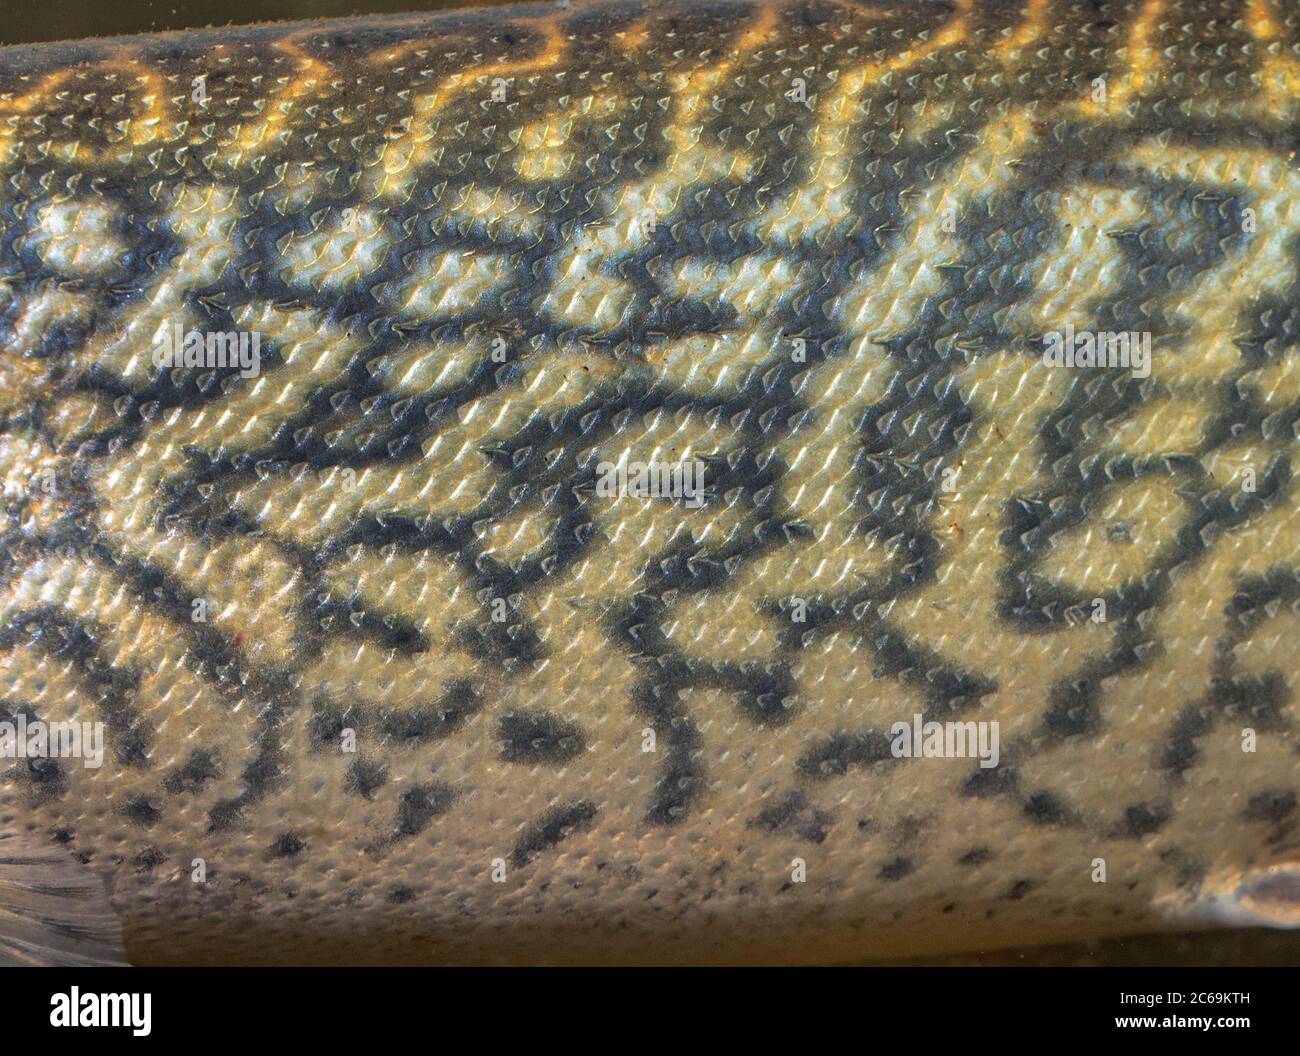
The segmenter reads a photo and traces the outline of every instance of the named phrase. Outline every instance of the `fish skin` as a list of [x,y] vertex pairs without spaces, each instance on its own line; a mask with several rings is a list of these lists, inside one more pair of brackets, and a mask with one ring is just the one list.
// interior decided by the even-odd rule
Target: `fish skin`
[[[0,719],[103,721],[105,762],[25,761],[0,771],[0,828],[58,841],[103,879],[133,963],[706,963],[899,959],[1198,927],[1297,924],[1295,652],[1300,642],[1300,527],[1291,468],[1300,412],[1298,333],[1300,6],[1282,1],[814,3],[576,4],[225,29],[0,50],[0,469],[6,518],[0,566]],[[887,730],[924,719],[998,722],[1001,759],[894,758]],[[1065,329],[1151,334],[1150,374],[1046,365],[1043,335]],[[600,465],[700,458],[706,502],[602,494]],[[157,335],[257,334],[258,371],[154,363]]]

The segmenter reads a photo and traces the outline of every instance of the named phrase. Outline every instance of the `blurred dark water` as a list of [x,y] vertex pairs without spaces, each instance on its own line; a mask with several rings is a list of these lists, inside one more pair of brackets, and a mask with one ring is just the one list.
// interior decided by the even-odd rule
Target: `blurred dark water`
[[296,20],[364,14],[426,11],[469,6],[477,7],[501,5],[509,0],[0,0],[0,45],[118,35],[176,29],[285,20]]

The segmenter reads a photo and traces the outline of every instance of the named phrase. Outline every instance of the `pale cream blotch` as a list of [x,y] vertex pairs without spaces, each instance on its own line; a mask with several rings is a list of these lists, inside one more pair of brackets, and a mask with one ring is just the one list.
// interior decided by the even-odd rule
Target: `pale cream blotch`
[[[108,428],[119,420],[120,416],[112,398],[102,393],[74,392],[60,400],[50,411],[44,424],[57,445],[74,444]],[[0,375],[0,388],[5,384]]]
[[[467,577],[453,557],[424,551],[410,552],[391,547],[374,550],[355,545],[338,554],[323,567],[331,593],[340,598],[356,598],[356,607],[379,617],[397,616],[412,623],[427,639],[436,656],[450,659],[452,654],[463,653],[463,645],[456,641],[456,627],[483,618],[483,607]],[[426,656],[427,678],[441,681],[449,676]],[[340,656],[361,647],[361,642],[339,643]],[[400,676],[409,679],[418,678],[418,669]],[[320,672],[331,670],[333,665],[328,661]],[[346,676],[342,669],[330,679]],[[469,658],[461,655],[461,663]]]
[[63,276],[90,280],[103,278],[118,269],[128,248],[122,235],[123,214],[118,204],[98,198],[80,197],[53,202],[38,210],[36,224],[25,240],[27,248],[34,250],[46,265]]
[[1033,291],[1011,309],[1007,323],[1016,331],[1029,335],[1063,332],[1068,324],[1078,331],[1088,330],[1093,310],[1122,285],[1132,266],[1117,235],[1133,229],[1149,219],[1153,208],[1148,190],[1141,188],[1117,188],[1084,182],[1055,198],[1050,205],[1055,222],[1049,248],[1031,262],[1029,276]]
[[1285,158],[1261,150],[1173,148],[1147,141],[1130,151],[1128,161],[1165,176],[1236,193],[1250,187],[1252,194],[1243,197],[1243,206],[1252,210],[1254,231],[1243,232],[1243,243],[1197,279],[1182,299],[1178,316],[1183,329],[1177,354],[1153,356],[1152,375],[1171,384],[1212,383],[1240,364],[1241,353],[1236,343],[1243,311],[1267,296],[1285,297],[1297,279],[1295,240],[1300,231],[1300,176]]
[[280,248],[285,262],[279,274],[289,284],[307,285],[318,290],[347,291],[375,273],[383,264],[392,243],[392,234],[388,225],[377,211],[365,206],[351,206],[341,209],[332,209],[313,217],[313,229],[306,234],[287,236]]
[[548,545],[558,524],[556,517],[536,508],[520,507],[496,520],[476,524],[475,531],[484,552],[503,564],[517,569],[526,558],[540,555]]
[[101,500],[100,523],[105,530],[134,536],[147,530],[159,502],[158,483],[185,468],[185,451],[191,447],[213,454],[230,454],[266,443],[283,422],[299,411],[307,398],[341,371],[362,346],[362,336],[324,324],[318,313],[305,310],[288,310],[256,302],[236,311],[236,324],[246,331],[273,334],[278,352],[284,359],[284,370],[268,371],[197,409],[174,408],[153,423],[136,445],[107,462],[95,477],[95,488]]
[[[596,600],[626,597],[643,583],[646,555],[663,552],[675,539],[690,538],[709,548],[721,548],[743,528],[747,505],[742,501],[725,495],[693,509],[676,499],[627,494],[620,489],[614,496],[591,495],[588,500],[598,539],[581,554],[569,574],[574,584],[573,594]],[[603,462],[609,465],[658,462],[675,463],[710,456],[722,456],[737,450],[739,436],[734,424],[718,415],[709,415],[687,406],[675,412],[660,409],[639,417],[629,417],[619,430],[587,454],[593,472]],[[712,486],[707,462],[702,476],[705,490]]]
[[808,133],[808,148],[803,160],[807,166],[807,176],[799,186],[773,203],[754,227],[765,245],[775,240],[793,243],[818,240],[838,231],[852,215],[856,189],[850,179],[855,141],[853,133],[870,109],[861,102],[861,94],[871,80],[865,68],[837,75],[834,85],[819,108],[817,121]]
[[1234,492],[1244,496],[1260,490],[1264,484],[1265,477],[1278,457],[1279,452],[1267,444],[1248,439],[1243,439],[1220,446],[1202,455],[1199,463],[1217,487],[1230,497]]
[[568,145],[572,136],[574,121],[571,117],[556,115],[538,121],[524,127],[519,135],[518,146],[513,162],[516,172],[524,179],[537,181],[559,179],[567,175],[575,160],[574,154]]
[[728,578],[724,590],[677,596],[671,608],[671,615],[660,629],[687,657],[717,663],[756,661],[776,657],[779,632],[784,625],[781,617],[765,609],[771,604],[787,600],[789,571],[783,576],[767,562],[753,560],[738,567]]
[[[36,406],[52,372],[60,368],[59,360],[38,355],[48,336],[62,326],[75,327],[90,321],[95,305],[95,295],[88,290],[71,288],[43,280],[34,290],[20,298],[11,327],[0,329],[0,414],[27,414]],[[8,303],[0,287],[0,311]],[[52,410],[55,415],[63,413],[61,403]]]
[[[447,517],[471,512],[479,506],[502,476],[483,452],[517,432],[542,407],[555,412],[589,398],[599,382],[608,381],[613,371],[611,362],[591,355],[548,353],[526,357],[524,371],[512,382],[454,409],[453,416],[420,443],[420,454],[409,462],[388,462],[358,467],[333,466],[318,473],[306,470],[271,475],[238,488],[233,504],[282,535],[301,543],[315,544],[346,530],[363,511],[383,510],[413,517]],[[402,377],[408,377],[412,365],[420,378],[424,368],[411,363]],[[469,370],[472,365],[468,357],[453,370]]]
[[638,181],[603,199],[601,217],[584,225],[556,255],[556,278],[546,293],[535,301],[534,309],[571,325],[602,333],[618,328],[635,302],[635,288],[616,273],[620,261],[653,241],[658,225],[670,223],[685,189],[695,183],[745,177],[753,163],[743,153],[691,146],[672,155],[659,179]]
[[726,263],[687,257],[668,268],[652,269],[652,274],[671,298],[693,297],[715,308],[732,307],[739,317],[722,333],[701,333],[647,347],[645,357],[657,376],[694,392],[706,395],[735,391],[751,379],[755,370],[793,352],[794,344],[782,340],[776,329],[763,320],[797,292],[795,267],[784,259],[762,253]]
[[[0,436],[0,499],[9,509],[10,523],[24,535],[52,532],[56,527],[58,519],[66,513],[65,503],[61,500],[66,494],[66,469],[43,441],[13,431]],[[21,519],[13,519],[14,510],[21,504]]]
[[1017,168],[1010,164],[1031,143],[1031,116],[1022,109],[988,124],[980,144],[962,157],[947,174],[911,198],[903,229],[893,236],[880,262],[861,271],[834,302],[834,313],[853,339],[852,354],[858,356],[862,344],[882,341],[905,331],[918,317],[927,299],[940,294],[947,281],[942,265],[961,256],[962,243],[953,229],[971,204],[1008,188],[1017,178]]
[[130,382],[139,384],[155,375],[154,355],[157,339],[176,323],[187,329],[200,327],[203,319],[188,305],[191,291],[216,283],[236,255],[235,233],[237,223],[249,208],[233,187],[214,184],[179,184],[164,191],[167,206],[166,224],[182,248],[167,268],[155,272],[141,299],[126,309],[110,328],[105,328],[76,353],[75,366],[85,371],[96,366]]
[[393,311],[415,319],[426,319],[467,313],[482,306],[482,302],[507,284],[515,273],[509,255],[501,253],[486,253],[465,249],[425,251],[411,259],[405,277],[377,286],[375,294]]
[[[95,302],[93,295],[84,289],[77,289],[47,281],[38,285],[22,302],[10,331],[0,331],[0,351],[9,352],[22,356],[36,351],[53,328],[70,324],[76,325],[88,321]],[[8,364],[11,360],[7,357],[0,364]]]
[[639,215],[613,216],[586,224],[555,256],[556,277],[546,292],[535,300],[533,309],[572,326],[588,328],[597,333],[613,330],[622,322],[635,299],[635,290],[627,281],[610,272],[609,263],[631,251],[645,239],[645,232],[638,224],[653,225],[655,213],[647,211]]
[[[503,239],[524,239],[535,241],[540,237],[544,224],[539,210],[535,207],[530,209],[524,205],[522,192],[512,193],[500,187],[489,192],[478,185],[459,190],[454,200],[447,205],[447,219],[462,229],[482,227],[494,242]],[[440,223],[435,220],[435,228]]]
[[[933,470],[936,494],[929,508],[929,525],[939,546],[934,575],[916,592],[897,601],[884,612],[895,629],[928,646],[949,665],[978,674],[995,685],[994,692],[984,698],[981,719],[999,719],[1003,739],[1036,729],[1041,722],[1040,707],[1052,685],[1068,675],[1062,656],[1084,665],[1088,657],[1108,648],[1113,636],[1111,625],[1084,621],[1048,634],[1028,635],[1005,621],[999,610],[1008,553],[1002,541],[1007,507],[1020,496],[1032,494],[1046,484],[1039,433],[1043,419],[1055,409],[1063,393],[1044,381],[1038,361],[1018,353],[1005,352],[977,358],[953,377],[975,416],[966,444]],[[907,558],[906,552],[890,556],[893,569]],[[972,624],[982,628],[978,636],[967,632]]]
[[[569,175],[580,160],[574,148],[575,124],[582,121],[582,128],[617,121],[620,113],[625,113],[630,101],[625,96],[609,91],[603,91],[576,98],[564,96],[556,101],[559,112],[536,120],[510,133],[510,138],[514,146],[511,165],[522,179],[530,181],[559,180]],[[601,78],[607,80],[612,75],[606,74]],[[612,135],[607,126],[605,132]]]
[[281,163],[274,168],[277,179],[267,190],[267,196],[279,213],[287,214],[308,205],[320,194],[326,182],[323,172],[313,161],[293,161]]
[[1085,522],[1052,536],[1051,549],[1038,567],[1041,574],[1070,588],[1101,596],[1135,580],[1167,556],[1179,529],[1191,517],[1187,501],[1178,494],[1178,481],[1163,476],[1144,478],[1117,486],[1099,499],[1093,496],[1087,505]]
[[1122,418],[1097,424],[1099,435],[1088,439],[1101,441],[1108,456],[1126,455],[1135,459],[1147,459],[1168,456],[1192,454],[1198,448],[1215,412],[1214,402],[1173,395],[1158,388],[1154,394],[1125,413]]
[[[465,382],[480,363],[490,360],[493,352],[493,338],[481,336],[471,340],[457,343],[416,341],[388,355],[371,360],[367,365],[370,374],[382,383],[387,391],[404,398],[412,398],[450,389]],[[508,348],[507,338],[500,338],[502,350]]]
[[1300,401],[1300,367],[1297,363],[1297,358],[1294,353],[1250,371],[1244,375],[1238,385],[1239,391],[1248,392],[1272,414],[1285,412]]

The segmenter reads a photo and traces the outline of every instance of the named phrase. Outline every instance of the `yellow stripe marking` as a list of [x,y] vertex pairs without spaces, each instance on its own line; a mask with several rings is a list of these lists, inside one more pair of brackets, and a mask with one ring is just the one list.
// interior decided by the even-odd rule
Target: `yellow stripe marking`
[[1024,21],[994,50],[998,57],[1003,62],[1018,55],[1023,49],[1036,42],[1043,36],[1048,26],[1048,18],[1051,7],[1051,0],[1028,0]]

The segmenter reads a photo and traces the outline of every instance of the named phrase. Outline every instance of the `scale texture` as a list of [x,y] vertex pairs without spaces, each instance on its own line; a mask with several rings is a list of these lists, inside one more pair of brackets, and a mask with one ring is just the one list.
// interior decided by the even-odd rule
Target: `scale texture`
[[[0,50],[0,720],[104,722],[105,759],[0,759],[0,829],[47,842],[101,877],[133,963],[712,962],[904,958],[1204,926],[1300,924],[1296,665],[1300,641],[1300,516],[1292,467],[1300,418],[1300,6],[1288,0],[1084,0],[707,3],[610,2],[243,28]],[[998,723],[1000,760],[896,756],[891,727],[924,721]],[[1147,335],[1150,373],[1045,363],[1044,336],[1066,330]],[[703,502],[601,490],[602,463],[702,464]],[[258,335],[260,370],[158,361],[159,340],[188,332]]]

